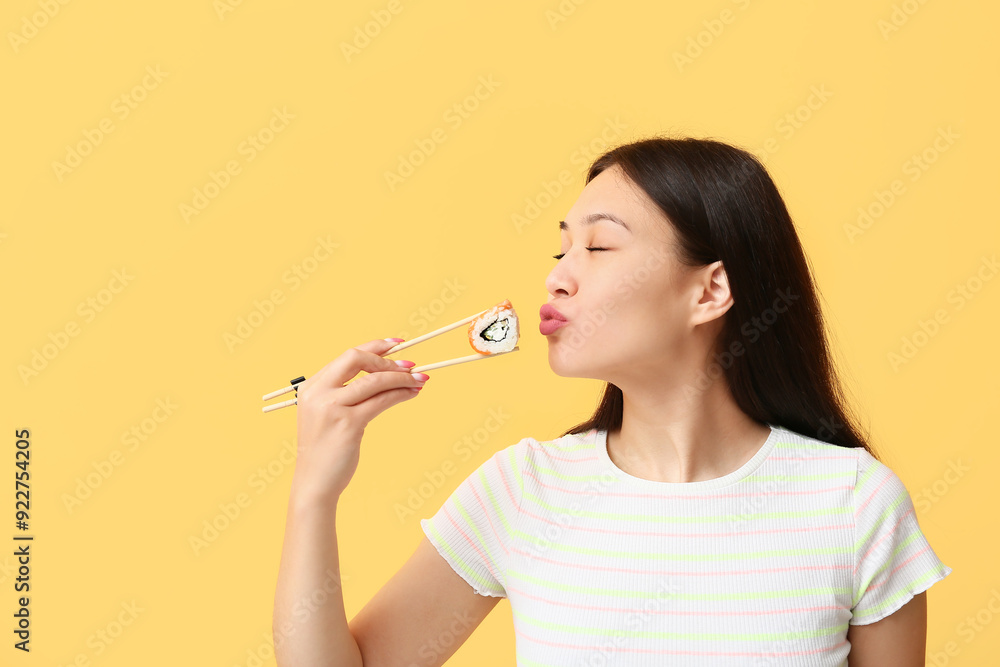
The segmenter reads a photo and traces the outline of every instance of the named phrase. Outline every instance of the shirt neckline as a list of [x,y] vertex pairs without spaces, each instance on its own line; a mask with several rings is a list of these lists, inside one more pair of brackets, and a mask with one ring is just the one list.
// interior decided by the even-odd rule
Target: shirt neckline
[[664,482],[636,477],[619,468],[611,459],[607,450],[607,429],[596,430],[597,442],[596,448],[603,468],[619,479],[634,485],[643,486],[647,488],[680,493],[695,492],[729,486],[743,480],[760,467],[773,449],[783,429],[777,425],[767,424],[771,430],[765,442],[753,456],[739,468],[723,476],[711,479],[692,482]]

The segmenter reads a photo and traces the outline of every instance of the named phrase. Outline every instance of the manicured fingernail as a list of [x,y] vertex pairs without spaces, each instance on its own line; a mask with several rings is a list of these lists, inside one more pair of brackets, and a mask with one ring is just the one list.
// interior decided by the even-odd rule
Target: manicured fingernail
[[415,373],[412,373],[412,375],[417,381],[422,382],[423,382],[429,379],[429,376],[423,373],[419,372]]
[[395,342],[397,343],[402,342],[405,340],[402,338],[386,338],[384,339],[388,342]]
[[416,365],[413,361],[405,360],[396,360],[395,363],[398,366],[406,368],[411,368]]

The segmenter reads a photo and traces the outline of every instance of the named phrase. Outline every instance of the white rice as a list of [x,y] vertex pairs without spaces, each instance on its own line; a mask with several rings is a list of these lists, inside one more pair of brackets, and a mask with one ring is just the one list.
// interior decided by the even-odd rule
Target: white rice
[[470,324],[469,331],[470,344],[478,352],[484,354],[492,354],[511,351],[517,344],[519,336],[519,326],[517,316],[512,307],[507,309],[498,304],[477,318]]

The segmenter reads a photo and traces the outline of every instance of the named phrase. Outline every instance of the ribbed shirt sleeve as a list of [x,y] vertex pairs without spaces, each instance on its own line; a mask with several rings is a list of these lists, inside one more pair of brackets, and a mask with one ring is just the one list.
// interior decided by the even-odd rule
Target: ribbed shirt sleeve
[[506,572],[509,546],[514,536],[523,488],[522,465],[529,442],[526,438],[497,452],[482,464],[458,486],[431,518],[421,520],[420,525],[430,541],[449,564],[480,595],[506,598]]
[[855,557],[854,590],[851,625],[870,624],[892,614],[911,599],[951,573],[952,569],[941,562],[920,529],[911,498],[904,484],[892,470],[864,450],[859,450],[857,472],[854,488],[855,534]]

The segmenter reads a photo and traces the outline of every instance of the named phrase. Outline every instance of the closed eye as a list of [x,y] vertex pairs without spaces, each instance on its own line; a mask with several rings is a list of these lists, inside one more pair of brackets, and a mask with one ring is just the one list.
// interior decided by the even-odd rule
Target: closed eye
[[[609,248],[596,247],[588,247],[587,250],[594,251],[605,251]],[[558,260],[562,259],[565,255],[565,253],[560,253],[552,257]]]

